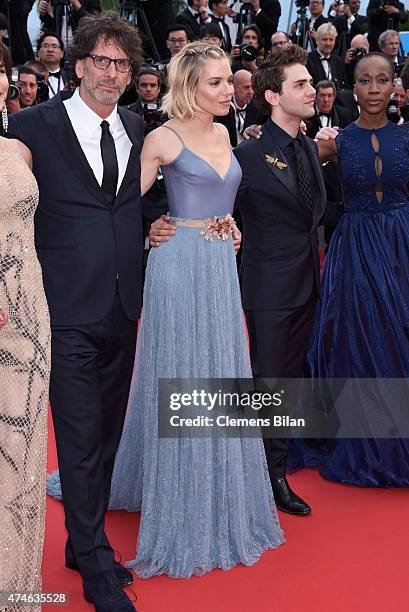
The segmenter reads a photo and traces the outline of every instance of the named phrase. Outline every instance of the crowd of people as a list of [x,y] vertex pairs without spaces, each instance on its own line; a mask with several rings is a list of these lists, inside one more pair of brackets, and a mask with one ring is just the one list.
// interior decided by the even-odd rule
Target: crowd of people
[[[373,487],[409,486],[409,439],[385,435],[397,427],[390,409],[376,416],[385,437],[295,440],[276,436],[223,435],[160,437],[159,379],[253,379],[257,391],[264,391],[268,379],[406,379],[409,375],[409,132],[408,127],[409,61],[402,55],[398,27],[407,18],[402,3],[370,0],[366,17],[359,14],[360,0],[331,4],[325,17],[323,0],[310,0],[308,17],[300,14],[288,33],[277,30],[281,10],[278,0],[251,0],[252,23],[240,25],[236,41],[225,18],[234,15],[226,0],[190,0],[166,31],[167,57],[158,64],[145,61],[146,39],[131,21],[101,10],[99,0],[70,0],[63,13],[53,0],[40,0],[38,8],[43,26],[34,51],[24,32],[30,1],[18,15],[0,16],[0,425],[0,591],[40,593],[46,486],[47,408],[50,400],[60,470],[47,477],[48,493],[63,500],[67,533],[65,565],[81,574],[85,598],[100,612],[135,610],[124,589],[136,575],[146,578],[162,574],[180,578],[257,562],[263,552],[285,543],[277,510],[305,517],[312,512],[309,504],[292,490],[286,477],[287,467],[319,466],[324,477],[337,482]],[[135,557],[126,567],[117,562],[104,525],[107,508],[142,512]],[[294,385],[288,417],[303,408]],[[16,54],[13,44],[17,29],[25,41],[25,55]],[[357,406],[364,422],[372,421],[367,405]],[[19,603],[5,609],[21,610]]]

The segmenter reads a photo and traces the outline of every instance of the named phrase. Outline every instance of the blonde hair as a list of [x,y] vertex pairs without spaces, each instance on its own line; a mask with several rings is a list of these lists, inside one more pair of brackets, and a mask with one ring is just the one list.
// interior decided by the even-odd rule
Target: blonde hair
[[319,39],[323,36],[329,34],[335,37],[337,37],[338,33],[335,27],[330,23],[324,23],[319,26],[317,30],[317,39]]
[[188,120],[197,117],[198,108],[196,103],[195,96],[203,65],[206,60],[219,59],[228,59],[226,55],[222,49],[206,43],[198,42],[194,42],[186,45],[172,59],[169,66],[168,79],[169,89],[163,99],[162,110],[172,117],[184,120]]

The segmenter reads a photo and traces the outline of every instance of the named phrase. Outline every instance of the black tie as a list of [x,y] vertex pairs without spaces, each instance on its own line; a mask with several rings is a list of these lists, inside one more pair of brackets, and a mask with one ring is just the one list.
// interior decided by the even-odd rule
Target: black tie
[[57,79],[60,79],[60,75],[61,75],[60,71],[56,71],[58,72],[49,73],[49,77],[53,77]]
[[109,124],[105,119],[101,124],[102,133],[100,142],[103,165],[103,178],[101,187],[111,202],[113,202],[116,196],[117,185],[118,181],[118,162],[116,153],[114,140],[109,129]]
[[302,195],[309,210],[312,211],[313,203],[313,199],[310,182],[307,174],[305,168],[303,158],[304,144],[302,140],[295,138],[293,141],[294,150],[296,158],[297,164],[298,178],[299,188]]

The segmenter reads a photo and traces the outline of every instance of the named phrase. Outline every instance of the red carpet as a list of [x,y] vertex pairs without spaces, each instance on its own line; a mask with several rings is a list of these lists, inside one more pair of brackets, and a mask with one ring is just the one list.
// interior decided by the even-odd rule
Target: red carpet
[[[135,579],[133,587],[138,596],[137,607],[139,612],[327,612],[405,612],[409,610],[407,587],[409,536],[408,522],[409,512],[409,490],[389,490],[361,489],[328,483],[313,471],[304,470],[289,477],[294,488],[310,502],[314,513],[308,517],[299,518],[280,513],[281,522],[286,534],[287,543],[277,550],[266,553],[258,563],[250,568],[238,567],[228,572],[217,570],[206,575],[188,580],[178,580],[162,577],[146,580]],[[82,600],[80,575],[63,567],[65,534],[62,505],[48,498],[47,505],[47,522],[43,577],[43,592],[67,591],[71,594],[68,609],[78,612],[86,612],[95,609]],[[139,517],[125,512],[110,512],[107,518],[107,529],[112,545],[122,553],[124,559],[133,558]],[[55,446],[50,426],[49,469],[56,468]],[[61,610],[65,608],[50,606],[44,610]]]

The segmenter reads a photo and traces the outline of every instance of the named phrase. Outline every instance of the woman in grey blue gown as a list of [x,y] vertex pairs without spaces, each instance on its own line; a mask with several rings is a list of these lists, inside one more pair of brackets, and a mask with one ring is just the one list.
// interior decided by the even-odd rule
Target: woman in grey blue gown
[[[257,561],[264,550],[274,548],[283,542],[266,465],[262,440],[258,438],[231,438],[219,436],[204,438],[158,438],[157,386],[159,378],[251,378],[251,371],[239,290],[230,219],[241,178],[241,168],[232,154],[225,127],[213,123],[213,116],[227,114],[233,90],[230,64],[222,50],[203,43],[190,43],[175,57],[170,68],[170,89],[163,108],[174,118],[146,138],[142,153],[142,193],[150,188],[161,166],[165,180],[170,212],[176,224],[175,236],[150,253],[147,268],[143,310],[127,416],[113,474],[110,507],[142,512],[135,560],[128,563],[142,577],[164,574],[174,577],[186,577],[207,572],[216,567],[228,569],[239,563],[250,565]],[[206,240],[211,230],[209,217],[219,218],[225,239]]]

